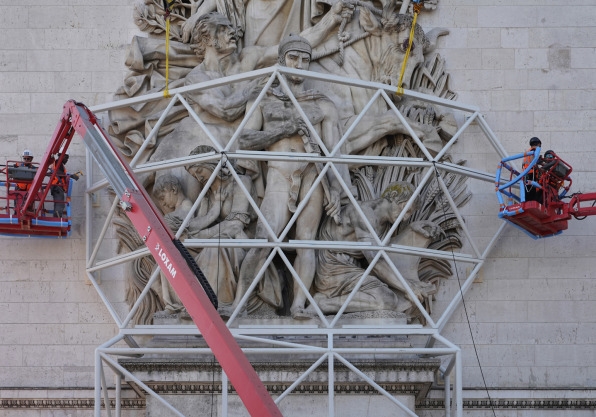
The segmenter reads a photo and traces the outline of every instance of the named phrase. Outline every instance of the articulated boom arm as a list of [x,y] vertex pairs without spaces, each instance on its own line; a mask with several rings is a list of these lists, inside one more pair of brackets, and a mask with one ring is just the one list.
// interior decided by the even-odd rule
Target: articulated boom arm
[[[44,156],[44,162],[49,161],[50,156],[60,151],[65,152],[75,131],[82,136],[85,143],[109,182],[121,199],[120,204],[145,243],[163,272],[181,300],[250,413],[254,417],[280,416],[282,415],[248,360],[212,304],[214,295],[210,299],[195,275],[196,269],[200,273],[192,257],[183,255],[185,248],[173,236],[156,207],[143,188],[138,183],[130,167],[120,156],[105,131],[98,125],[92,112],[82,104],[69,100],[65,105],[60,122],[55,132],[51,145]],[[41,169],[32,184],[41,184]]]
[[[53,164],[55,155],[62,152],[58,160],[57,166],[61,163],[73,137],[75,131],[70,118],[71,110],[64,106],[64,110],[52,137],[52,141],[45,151],[34,178],[29,189],[27,196],[22,205],[15,207],[18,212],[17,214],[23,219],[37,217],[43,209],[43,205],[39,204],[35,210],[35,201],[39,199],[44,201],[51,187],[43,187],[44,178],[46,177],[49,169]],[[51,184],[58,172],[52,172],[48,182]]]
[[[587,216],[596,215],[596,193],[587,193],[583,194],[577,194],[572,197],[568,204],[569,206],[569,213],[576,218]],[[581,203],[586,203],[591,202],[590,206],[581,207]]]

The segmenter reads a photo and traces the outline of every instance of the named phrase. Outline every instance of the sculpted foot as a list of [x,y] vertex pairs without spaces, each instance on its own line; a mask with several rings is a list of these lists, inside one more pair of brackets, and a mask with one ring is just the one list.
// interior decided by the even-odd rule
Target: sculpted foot
[[292,308],[291,311],[292,318],[296,320],[308,320],[317,317],[316,313],[313,311],[299,307],[295,308]]
[[235,309],[235,307],[231,305],[220,305],[218,308],[218,313],[222,319],[222,320],[227,321],[232,315]]

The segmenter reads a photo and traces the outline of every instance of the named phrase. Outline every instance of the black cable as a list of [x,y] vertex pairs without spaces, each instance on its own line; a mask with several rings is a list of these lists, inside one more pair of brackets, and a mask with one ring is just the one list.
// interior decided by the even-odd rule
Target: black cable
[[[474,338],[468,313],[466,304],[457,267],[456,260],[452,245],[450,245],[450,248],[454,265],[454,269],[459,287],[459,292],[461,296],[462,304],[465,314],[468,325],[469,330],[471,339],[473,345],[484,387],[488,397],[490,407],[492,411],[494,416],[496,417],[495,409],[493,403],[486,381],[479,357],[477,347]],[[440,188],[439,180],[440,176],[437,168],[435,162],[433,162],[433,165],[437,179],[437,182]],[[443,212],[444,218],[447,219],[447,213],[444,205],[441,201],[441,208]],[[445,404],[445,408],[449,406],[448,404]],[[442,200],[438,200],[439,202]]]

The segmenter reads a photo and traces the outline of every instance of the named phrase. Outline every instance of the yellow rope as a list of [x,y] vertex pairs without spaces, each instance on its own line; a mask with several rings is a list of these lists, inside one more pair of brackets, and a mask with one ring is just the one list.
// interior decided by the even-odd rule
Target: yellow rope
[[415,32],[415,28],[417,17],[420,11],[420,5],[415,3],[414,8],[413,19],[409,37],[408,41],[408,45],[402,65],[400,75],[396,92],[396,94],[401,95],[405,92],[402,86],[403,82],[403,78],[405,73],[406,66],[413,42]]
[[166,59],[165,82],[164,97],[168,98],[170,97],[169,90],[169,53],[170,23],[170,19],[169,14],[166,18],[166,37],[165,41]]

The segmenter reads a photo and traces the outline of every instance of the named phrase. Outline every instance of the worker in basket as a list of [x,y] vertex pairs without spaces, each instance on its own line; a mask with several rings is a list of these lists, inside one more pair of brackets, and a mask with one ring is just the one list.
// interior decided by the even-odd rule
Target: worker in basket
[[54,158],[52,169],[56,174],[52,180],[51,187],[51,193],[54,204],[53,217],[61,217],[64,215],[66,202],[66,195],[68,191],[69,181],[72,177],[75,181],[79,179],[78,173],[69,175],[65,166],[69,159],[69,153],[64,154],[61,162],[59,164],[61,153],[58,153]]
[[[34,157],[32,152],[26,148],[23,152],[21,158],[22,162],[18,162],[14,164],[14,168],[15,167],[35,168],[33,165],[33,161]],[[16,182],[15,185],[17,191],[28,191],[31,185],[31,182]]]
[[[539,183],[540,170],[535,166],[527,173],[524,183],[525,188],[526,186],[525,201],[533,201],[542,202],[543,193],[541,189],[531,184],[534,182]],[[535,157],[534,152],[542,146],[541,140],[537,137],[532,137],[529,142],[530,147],[524,154],[522,165],[522,169],[526,169],[531,163]]]
[[[9,193],[9,198],[14,199],[14,214],[17,215],[17,208],[21,205],[24,200],[24,197],[31,186],[31,181],[23,182],[23,178],[14,178],[17,179],[21,179],[21,181],[17,181],[14,183],[15,189]],[[33,160],[34,158],[33,153],[27,149],[23,151],[21,157],[21,161],[14,164],[14,168],[22,168],[33,169],[37,168],[33,165]]]

